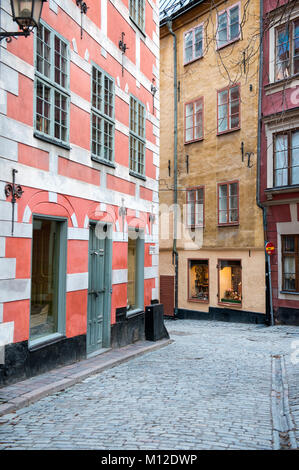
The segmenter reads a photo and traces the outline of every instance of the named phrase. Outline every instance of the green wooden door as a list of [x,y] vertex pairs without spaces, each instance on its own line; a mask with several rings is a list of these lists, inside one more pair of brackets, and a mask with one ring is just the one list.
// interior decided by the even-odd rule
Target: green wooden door
[[89,274],[88,297],[87,333],[87,354],[89,354],[99,350],[103,347],[103,333],[105,317],[105,309],[107,290],[108,286],[106,278],[105,280],[107,270],[105,268],[106,258],[105,239],[100,239],[96,237],[95,228],[95,224],[90,224],[89,245]]

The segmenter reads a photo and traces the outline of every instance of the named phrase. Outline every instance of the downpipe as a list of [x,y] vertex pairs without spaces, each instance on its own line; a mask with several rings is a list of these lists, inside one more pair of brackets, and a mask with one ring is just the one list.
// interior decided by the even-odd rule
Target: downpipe
[[172,21],[167,21],[167,26],[169,31],[173,38],[173,45],[174,67],[174,81],[173,85],[174,89],[174,231],[173,242],[172,259],[175,266],[175,282],[174,305],[174,319],[178,318],[177,317],[178,311],[178,262],[177,239],[177,39],[175,34],[172,29]]

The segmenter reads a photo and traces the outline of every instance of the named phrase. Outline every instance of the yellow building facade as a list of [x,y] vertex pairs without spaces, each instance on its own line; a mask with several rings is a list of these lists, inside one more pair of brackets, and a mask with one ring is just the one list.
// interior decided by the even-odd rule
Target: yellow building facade
[[180,316],[194,316],[231,318],[264,322],[265,310],[265,268],[263,214],[256,201],[257,172],[259,65],[259,0],[219,2],[204,1],[190,2],[179,10],[167,7],[160,17],[160,101],[161,105],[160,156],[160,296],[167,316],[174,312]]

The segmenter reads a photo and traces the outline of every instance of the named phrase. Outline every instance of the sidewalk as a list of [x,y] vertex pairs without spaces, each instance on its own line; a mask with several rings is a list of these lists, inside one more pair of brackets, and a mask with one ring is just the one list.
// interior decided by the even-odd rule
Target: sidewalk
[[117,349],[110,350],[104,353],[48,372],[17,383],[0,388],[0,416],[11,413],[36,401],[48,395],[65,389],[83,380],[89,376],[111,368],[143,354],[159,349],[172,343],[172,339],[163,339],[155,342],[149,341],[142,341]]

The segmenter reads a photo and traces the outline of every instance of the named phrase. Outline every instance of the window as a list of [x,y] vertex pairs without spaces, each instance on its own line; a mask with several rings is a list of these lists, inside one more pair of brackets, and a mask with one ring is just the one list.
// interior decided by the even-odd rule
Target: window
[[92,68],[92,101],[91,124],[91,150],[93,159],[106,162],[112,162],[114,159],[114,133],[115,129],[114,118],[114,81],[105,73],[94,65]]
[[144,0],[130,0],[130,16],[131,18],[142,31],[144,30],[145,14],[145,4]]
[[274,186],[285,186],[299,184],[299,130],[291,130],[286,132],[274,135]]
[[218,224],[220,225],[239,224],[239,197],[238,182],[232,182],[230,183],[222,183],[218,185]]
[[218,265],[219,281],[219,285],[218,300],[220,303],[237,304],[241,304],[242,298],[242,282],[241,265],[241,261],[237,260],[220,260]]
[[32,265],[31,288],[30,329],[30,340],[38,340],[57,333],[64,334],[65,311],[66,257],[66,230],[67,222],[59,220],[34,216],[33,221]]
[[144,105],[131,95],[130,100],[130,170],[135,174],[139,176],[144,176],[145,172],[145,109]]
[[299,235],[283,235],[282,238],[282,289],[285,291],[290,291],[299,292]]
[[240,99],[239,86],[237,85],[235,86],[218,91],[217,98],[218,96],[218,123],[217,127],[218,131],[218,134],[240,128]]
[[189,103],[185,104],[185,143],[193,142],[199,140],[203,138],[203,97]]
[[188,295],[188,300],[195,301],[203,301],[207,302],[209,299],[209,267],[208,260],[188,260],[188,284],[189,288]]
[[137,310],[143,310],[144,306],[144,240],[142,236],[143,234],[137,229],[129,229],[128,234],[128,273],[127,296],[127,310],[129,314]]
[[239,5],[235,5],[223,11],[217,15],[217,45],[218,49],[240,38],[240,14]]
[[69,139],[69,131],[68,127],[69,113],[69,48],[68,43],[55,32],[47,26],[40,24],[36,34],[35,79],[35,135],[41,137],[60,143],[68,143]]
[[203,26],[201,25],[190,30],[184,34],[184,65],[199,58],[203,56]]
[[204,187],[199,188],[195,188],[187,190],[187,224],[189,227],[193,227],[197,226],[202,228],[204,224]]
[[299,19],[295,19],[294,21],[291,21],[282,26],[276,28],[275,35],[275,76],[276,80],[284,79],[296,74],[299,73]]

